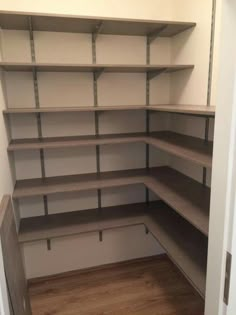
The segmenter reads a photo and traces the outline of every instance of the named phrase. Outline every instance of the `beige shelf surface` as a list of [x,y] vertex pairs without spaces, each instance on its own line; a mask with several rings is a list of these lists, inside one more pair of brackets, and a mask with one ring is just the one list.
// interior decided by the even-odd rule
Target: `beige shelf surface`
[[47,216],[40,216],[21,219],[19,234],[19,242],[27,242],[54,238],[82,233],[98,231],[131,224],[144,224],[144,211],[147,205],[144,203],[139,204],[125,205],[108,207],[100,209],[93,209],[56,214],[52,214]]
[[204,299],[205,294],[207,259],[207,251],[208,241],[204,236],[188,224],[179,216],[169,208],[165,207],[164,209],[152,209],[150,210],[146,220],[146,224],[150,231],[166,251],[175,264],[179,267],[182,272],[194,286]]
[[9,151],[21,150],[36,149],[46,149],[80,146],[101,145],[121,143],[141,142],[145,142],[146,137],[146,133],[131,133],[129,134],[121,134],[103,135],[95,136],[97,135],[83,136],[60,137],[37,139],[39,138],[31,139],[22,139],[12,140],[9,145],[8,148]]
[[115,228],[144,224],[165,249],[171,258],[181,270],[202,296],[204,296],[205,290],[206,265],[207,253],[207,239],[203,235],[193,228],[183,219],[164,203],[160,202],[151,202],[149,206],[145,203],[116,206],[105,208],[56,214],[45,216],[26,218],[21,220],[19,234],[19,241],[23,243],[72,235],[91,232],[97,232]]
[[66,192],[92,190],[131,185],[138,184],[142,184],[155,193],[164,201],[168,204],[187,220],[203,233],[208,236],[209,215],[210,193],[210,189],[177,171],[168,167],[158,167],[149,169],[140,169],[108,172],[77,175],[62,176],[56,177],[21,180],[17,181],[13,193],[13,198],[18,198],[47,195]]
[[150,105],[149,108],[150,110],[168,112],[174,113],[189,114],[195,115],[214,116],[215,114],[215,106],[211,106],[195,105]]
[[6,71],[31,71],[35,68],[37,71],[48,72],[52,71],[55,72],[98,72],[102,71],[107,72],[130,73],[128,72],[135,73],[149,73],[158,72],[156,73],[162,72],[169,73],[184,70],[190,70],[194,68],[194,65],[135,65],[126,64],[128,65],[116,64],[78,64],[72,63],[74,64],[68,63],[46,63],[32,62],[28,63],[20,62],[0,62],[0,68]]
[[137,35],[142,36],[156,34],[161,37],[170,37],[180,33],[188,29],[195,27],[196,23],[192,22],[170,21],[145,20],[133,19],[110,18],[102,17],[91,17],[67,15],[43,14],[28,13],[0,11],[0,24],[3,29],[28,30],[29,28],[29,21],[28,19],[31,15],[33,29],[37,31],[71,32],[80,33],[93,33],[99,31],[100,34],[129,35]]
[[215,106],[191,105],[151,105],[147,106],[141,105],[120,105],[118,106],[89,106],[67,107],[52,107],[30,108],[8,108],[3,111],[4,114],[20,114],[43,113],[77,112],[81,112],[110,111],[116,111],[137,110],[145,110],[175,113],[189,114],[196,115],[200,115],[213,117],[215,114]]
[[9,152],[10,151],[40,149],[50,149],[72,147],[82,146],[101,145],[129,143],[141,142],[146,143],[172,154],[191,161],[202,166],[210,168],[212,163],[212,142],[205,142],[204,140],[167,131],[163,131],[148,134],[144,133],[117,134],[109,135],[103,135],[97,136],[93,135],[89,136],[56,137],[52,138],[32,139],[19,139],[11,141],[8,147]]

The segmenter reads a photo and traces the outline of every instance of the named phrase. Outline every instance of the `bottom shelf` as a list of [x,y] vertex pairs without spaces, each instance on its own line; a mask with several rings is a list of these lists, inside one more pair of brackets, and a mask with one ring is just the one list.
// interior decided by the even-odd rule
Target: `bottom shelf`
[[173,261],[180,269],[201,295],[203,298],[205,294],[205,284],[207,256],[207,238],[192,226],[162,201],[156,202],[152,202],[148,205],[144,203],[116,206],[99,209],[95,209],[56,214],[45,216],[26,218],[21,220],[19,232],[19,240],[21,243],[56,238],[64,236],[99,231],[116,228],[144,224],[163,247]]

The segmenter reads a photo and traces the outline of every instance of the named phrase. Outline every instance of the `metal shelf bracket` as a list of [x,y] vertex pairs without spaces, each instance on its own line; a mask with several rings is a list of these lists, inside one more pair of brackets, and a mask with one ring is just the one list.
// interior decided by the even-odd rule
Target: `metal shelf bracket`
[[147,36],[149,44],[151,44],[161,33],[163,31],[169,26],[167,25],[162,26],[161,28],[159,28],[156,30],[148,34]]

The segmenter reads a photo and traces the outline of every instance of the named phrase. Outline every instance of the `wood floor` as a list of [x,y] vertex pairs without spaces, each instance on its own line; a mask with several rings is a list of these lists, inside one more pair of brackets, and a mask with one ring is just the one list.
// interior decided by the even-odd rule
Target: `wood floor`
[[33,315],[203,315],[204,311],[204,302],[192,288],[181,274],[167,257],[164,255],[162,256],[116,264],[98,268],[77,272],[68,273],[60,276],[36,280],[30,283],[30,292]]

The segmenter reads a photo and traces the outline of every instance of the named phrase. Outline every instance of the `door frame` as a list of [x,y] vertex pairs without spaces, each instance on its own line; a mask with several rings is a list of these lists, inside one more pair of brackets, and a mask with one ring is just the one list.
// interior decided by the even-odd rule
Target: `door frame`
[[[233,313],[228,313],[228,309],[223,301],[224,295],[225,270],[226,266],[226,257],[227,251],[230,251],[228,244],[232,242],[232,218],[234,218],[236,230],[236,220],[234,216],[235,185],[233,176],[233,172],[236,168],[236,151],[235,147],[236,131],[236,122],[235,79],[236,45],[233,34],[236,27],[236,0],[217,0],[216,13],[216,25],[214,51],[213,87],[212,89],[216,94],[212,96],[216,101],[216,109],[213,160],[212,175],[211,198],[209,236],[208,259],[206,293],[205,315],[209,315],[236,314],[236,308]],[[236,270],[236,263],[232,259],[232,275]],[[230,297],[232,294],[234,285],[231,281]],[[236,245],[234,240],[234,250],[236,255]],[[229,307],[232,300],[229,297]]]

